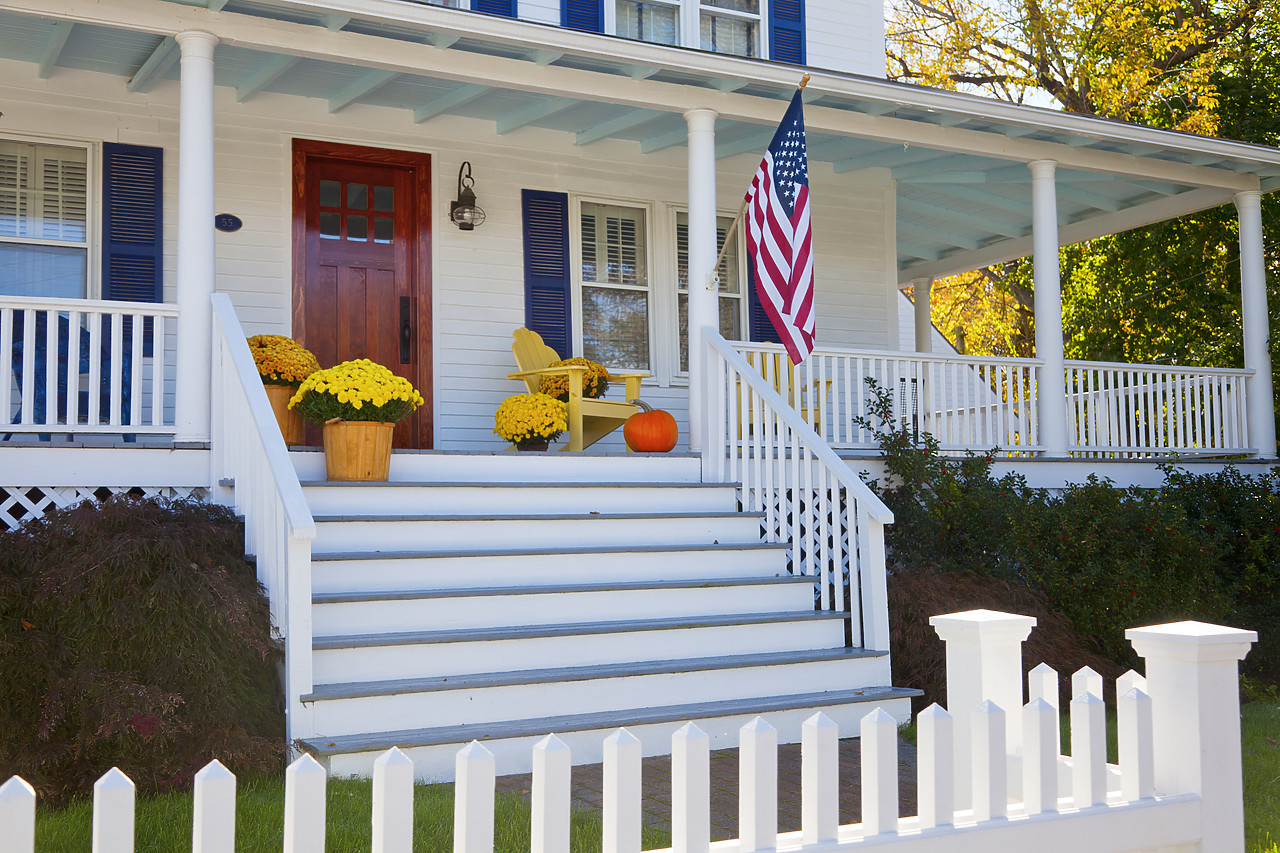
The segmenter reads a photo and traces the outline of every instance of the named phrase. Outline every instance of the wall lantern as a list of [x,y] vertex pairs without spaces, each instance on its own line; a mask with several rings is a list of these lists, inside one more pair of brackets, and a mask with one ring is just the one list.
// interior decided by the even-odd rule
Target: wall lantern
[[450,217],[454,224],[461,230],[465,231],[472,230],[485,221],[486,215],[483,209],[476,205],[476,196],[473,190],[474,180],[471,174],[471,165],[469,161],[464,161],[460,167],[458,180],[457,199],[451,202],[450,209]]

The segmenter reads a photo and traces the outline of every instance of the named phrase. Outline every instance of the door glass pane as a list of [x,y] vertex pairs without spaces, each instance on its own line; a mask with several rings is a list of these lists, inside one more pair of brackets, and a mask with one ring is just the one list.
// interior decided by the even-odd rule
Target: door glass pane
[[368,237],[368,219],[364,216],[351,215],[347,217],[347,236],[348,240],[357,241],[366,241]]
[[701,48],[709,51],[751,57],[757,56],[757,44],[758,22],[704,13],[701,18]]
[[378,217],[374,219],[374,242],[381,243],[389,243],[393,242],[394,232],[394,219],[382,217]]
[[392,212],[394,208],[394,188],[387,186],[375,186],[373,189],[373,209],[378,212]]
[[668,5],[630,0],[616,0],[616,27],[617,35],[660,44],[674,45],[678,44],[678,23],[677,8]]
[[368,185],[351,183],[347,185],[347,207],[354,209],[366,209],[368,205]]
[[61,298],[84,298],[85,292],[87,250],[83,248],[0,243],[0,295],[13,296],[35,296]]
[[328,239],[336,239],[340,238],[340,214],[336,213],[323,213],[319,214],[320,237]]
[[321,180],[319,183],[319,204],[324,207],[337,207],[341,205],[341,185],[339,181]]
[[585,357],[613,368],[649,369],[649,337],[648,292],[610,288],[582,287],[583,316],[583,349]]

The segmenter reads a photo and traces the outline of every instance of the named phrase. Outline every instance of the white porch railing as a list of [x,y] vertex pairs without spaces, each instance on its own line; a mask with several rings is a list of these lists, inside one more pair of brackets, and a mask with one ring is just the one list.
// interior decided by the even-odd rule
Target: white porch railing
[[290,741],[312,735],[310,710],[298,698],[313,691],[310,545],[316,534],[315,524],[233,307],[225,294],[213,294],[213,335],[211,451],[215,496],[225,496],[228,487],[234,485],[234,508],[245,520],[246,551],[256,558],[257,576],[267,591],[273,622],[285,645],[285,682],[287,735]]
[[177,305],[73,299],[0,297],[0,436],[17,433],[62,434],[174,434],[172,378],[178,309]]
[[[716,846],[741,852],[784,850],[800,853],[879,848],[916,853],[1022,853],[1026,850],[1125,853],[1154,850],[1243,853],[1244,843],[1237,666],[1257,634],[1186,622],[1129,631],[1136,649],[1147,659],[1147,679],[1128,673],[1118,683],[1118,765],[1106,764],[1105,710],[1092,689],[1079,692],[1070,707],[1072,758],[1061,757],[1059,710],[1044,696],[1058,697],[1057,674],[1036,668],[1032,702],[1001,708],[986,690],[1011,656],[1014,695],[1022,695],[1021,643],[978,629],[967,644],[984,662],[981,679],[965,668],[962,694],[983,697],[973,709],[929,707],[918,716],[918,815],[899,818],[897,721],[878,708],[861,720],[861,823],[839,825],[839,737],[854,735],[817,713],[801,726],[801,830],[779,833],[779,801],[794,798],[795,791],[779,789],[777,767],[779,732],[759,717],[739,730],[739,838]],[[691,722],[672,735],[671,851],[710,851],[709,737]],[[606,851],[640,851],[642,823],[641,741],[623,728],[606,738],[601,848]],[[553,734],[533,746],[531,850],[547,853],[570,850],[571,749]],[[495,835],[495,757],[475,740],[457,753],[453,835],[454,853],[493,853]],[[411,850],[414,831],[414,765],[410,757],[394,747],[373,763],[372,851],[398,853]],[[326,771],[308,754],[285,771],[283,853],[313,853],[326,847]],[[236,778],[215,760],[195,775],[193,851],[235,850]],[[136,835],[134,785],[114,767],[94,785],[94,850],[132,851]],[[0,788],[0,853],[34,853],[35,790],[16,775]],[[953,614],[951,627],[971,614]]]
[[1074,455],[1090,457],[1119,456],[1130,457],[1203,454],[1224,455],[1249,453],[1245,387],[1252,370],[1175,367],[1156,365],[1066,361],[1068,439]]
[[[795,400],[794,385],[799,392],[801,415],[834,448],[874,448],[875,438],[859,421],[870,419],[868,379],[874,380],[892,398],[896,428],[934,435],[943,451],[999,449],[1003,452],[1023,454],[1039,450],[1035,405],[1038,360],[956,356],[818,348],[797,369],[778,371],[768,378],[786,400]],[[755,364],[790,364],[782,347],[769,344],[734,342],[733,346]]]
[[892,513],[783,398],[767,379],[720,335],[710,330],[707,335],[708,414],[703,466],[709,481],[739,483],[742,510],[763,513],[762,524],[766,541],[788,543],[791,573],[814,578],[817,604],[821,609],[852,612],[853,645],[888,651],[889,642],[883,525],[893,522]]

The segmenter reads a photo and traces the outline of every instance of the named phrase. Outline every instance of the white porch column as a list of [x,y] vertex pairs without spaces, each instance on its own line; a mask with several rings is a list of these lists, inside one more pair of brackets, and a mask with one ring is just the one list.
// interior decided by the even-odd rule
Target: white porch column
[[1032,174],[1032,198],[1034,265],[1034,302],[1036,358],[1043,361],[1037,384],[1037,409],[1040,444],[1045,445],[1044,456],[1061,457],[1067,456],[1067,436],[1062,315],[1061,306],[1058,224],[1055,178],[1056,161],[1040,160],[1028,164]]
[[1269,351],[1270,334],[1264,256],[1264,238],[1261,214],[1261,193],[1256,190],[1237,193],[1234,198],[1238,215],[1242,300],[1244,366],[1257,372],[1248,380],[1247,417],[1250,444],[1259,449],[1259,456],[1267,458],[1277,457],[1272,368]]
[[931,292],[933,278],[920,278],[913,280],[914,329],[915,335],[915,351],[919,353],[927,353],[932,351]]
[[219,38],[203,31],[186,31],[175,36],[181,52],[177,256],[177,300],[181,312],[177,323],[175,441],[205,442],[210,438],[210,420],[212,295],[215,289],[214,186],[213,54]]
[[716,224],[715,123],[718,113],[710,109],[693,109],[684,113],[688,128],[688,338],[687,342],[689,369],[689,450],[695,452],[702,450],[707,420],[705,395],[706,383],[701,333],[704,328],[718,329],[718,300],[714,282],[708,283],[708,278],[714,270],[717,253]]

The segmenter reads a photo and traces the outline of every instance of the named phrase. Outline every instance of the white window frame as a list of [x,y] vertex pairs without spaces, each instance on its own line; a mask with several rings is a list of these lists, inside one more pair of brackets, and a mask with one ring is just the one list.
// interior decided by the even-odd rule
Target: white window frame
[[[758,40],[756,56],[750,58],[769,59],[769,41],[766,30],[769,17],[769,0],[760,0],[760,9],[758,15],[721,8],[707,4],[700,0],[644,0],[658,5],[671,6],[677,9],[677,28],[679,35],[679,46],[701,49],[701,19],[703,12],[723,17],[753,20],[758,24],[757,34]],[[603,0],[603,28],[605,33],[618,35],[617,26],[616,0]],[[725,53],[726,57],[738,55]]]
[[[688,291],[679,287],[679,247],[677,230],[679,214],[688,215],[687,205],[670,205],[667,228],[670,242],[670,269],[668,279],[671,283],[668,313],[668,325],[671,330],[670,338],[665,347],[670,364],[670,377],[674,384],[688,384],[689,371],[680,368],[679,296]],[[745,341],[750,339],[748,298],[747,253],[742,229],[743,223],[739,222],[734,228],[738,231],[738,271],[739,293],[736,297],[739,301],[739,327]],[[717,224],[722,217],[733,222],[736,212],[729,210],[716,210]],[[717,325],[718,321],[718,303],[722,296],[717,290]]]
[[19,245],[43,245],[57,247],[83,247],[86,252],[85,274],[86,278],[84,299],[101,299],[101,239],[100,230],[102,199],[100,155],[101,145],[98,141],[81,138],[48,136],[32,134],[6,132],[0,135],[0,140],[35,145],[44,145],[83,149],[86,154],[86,198],[85,239],[81,244],[55,240],[14,238],[0,236],[0,243]]
[[[582,205],[588,203],[634,208],[644,212],[646,225],[645,242],[646,284],[644,288],[604,283],[603,287],[613,287],[648,293],[648,324],[649,364],[647,368],[634,367],[660,379],[663,373],[662,343],[659,339],[658,316],[664,316],[659,295],[658,277],[654,262],[658,231],[653,203],[634,199],[582,194],[570,194],[569,232],[572,263],[571,280],[571,301],[573,348],[575,354],[584,356],[583,333],[583,311],[582,290],[585,285],[596,285],[596,282],[584,282],[582,274]],[[631,365],[604,365],[609,368],[632,369]]]

